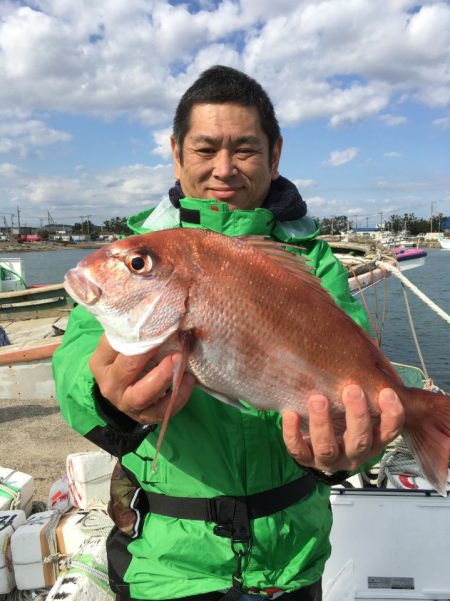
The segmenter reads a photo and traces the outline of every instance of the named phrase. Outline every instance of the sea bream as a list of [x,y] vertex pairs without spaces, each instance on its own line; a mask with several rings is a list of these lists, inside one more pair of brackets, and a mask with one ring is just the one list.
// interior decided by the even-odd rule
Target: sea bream
[[416,388],[406,388],[388,360],[365,331],[340,309],[302,258],[275,242],[258,237],[233,238],[205,230],[180,228],[133,236],[113,243],[87,256],[66,274],[65,285],[70,295],[98,318],[113,349],[128,355],[139,354],[158,346],[161,357],[174,350],[181,350],[183,361],[173,387],[175,395],[184,370],[194,375],[200,385],[222,400],[238,405],[240,399],[259,409],[294,410],[307,422],[307,399],[314,393],[324,394],[330,401],[332,417],[337,433],[345,429],[344,408],[341,399],[343,387],[352,383],[360,385],[366,394],[374,421],[380,415],[377,400],[381,388],[390,387],[396,391],[405,409],[406,418],[402,434],[427,479],[440,494],[446,495],[450,441],[450,397]]

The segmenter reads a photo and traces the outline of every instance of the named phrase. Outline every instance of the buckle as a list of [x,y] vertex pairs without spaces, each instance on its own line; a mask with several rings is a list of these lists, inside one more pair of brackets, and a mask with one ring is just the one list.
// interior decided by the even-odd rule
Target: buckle
[[238,497],[221,496],[210,499],[209,506],[210,521],[215,523],[214,530],[214,534],[224,537],[232,538],[233,542],[248,543],[251,537],[251,531],[246,500]]

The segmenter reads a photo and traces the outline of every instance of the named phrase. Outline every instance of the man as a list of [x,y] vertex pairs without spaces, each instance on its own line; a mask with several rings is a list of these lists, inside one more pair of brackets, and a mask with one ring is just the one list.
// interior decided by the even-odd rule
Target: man
[[[301,435],[299,415],[289,411],[283,415],[255,410],[240,411],[221,403],[196,387],[192,376],[185,374],[156,471],[151,467],[159,425],[167,407],[174,368],[180,357],[175,353],[152,365],[153,351],[139,357],[125,357],[111,349],[98,322],[81,308],[74,309],[62,346],[55,355],[54,366],[58,396],[64,416],[75,429],[120,459],[112,480],[110,507],[116,526],[108,540],[109,576],[118,600],[198,599],[235,601],[245,594],[309,601],[321,600],[321,576],[330,551],[329,486],[381,452],[384,446],[399,434],[403,418],[402,407],[394,392],[386,388],[380,395],[381,421],[373,427],[362,390],[353,384],[343,392],[347,428],[341,440],[335,436],[327,398],[314,394],[309,400],[309,437]],[[145,211],[128,220],[135,233],[175,227],[205,227],[227,235],[264,234],[298,246],[339,305],[365,328],[367,319],[358,303],[349,295],[346,272],[323,241],[316,240],[318,231],[294,185],[278,174],[282,140],[271,101],[258,83],[237,70],[217,65],[204,72],[182,97],[176,111],[171,142],[177,183],[168,196],[154,211]]]

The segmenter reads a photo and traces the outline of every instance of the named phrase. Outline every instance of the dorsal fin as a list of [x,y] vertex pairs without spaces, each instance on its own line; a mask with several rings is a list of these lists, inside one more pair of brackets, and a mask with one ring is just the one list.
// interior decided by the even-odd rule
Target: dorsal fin
[[290,244],[266,238],[266,236],[248,235],[246,236],[239,236],[238,238],[263,253],[275,263],[301,280],[309,286],[314,288],[323,295],[334,301],[326,289],[321,286],[319,278],[313,274],[313,268],[307,263],[307,259],[303,256],[296,253],[289,252],[286,248],[291,248],[298,251],[300,247]]

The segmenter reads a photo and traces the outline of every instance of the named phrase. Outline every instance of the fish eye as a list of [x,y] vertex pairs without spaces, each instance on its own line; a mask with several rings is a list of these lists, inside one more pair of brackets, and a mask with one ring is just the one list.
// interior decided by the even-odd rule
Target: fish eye
[[128,255],[125,260],[125,263],[129,270],[137,274],[142,274],[147,273],[151,270],[152,266],[152,261],[149,255],[142,253],[137,253],[135,252]]

